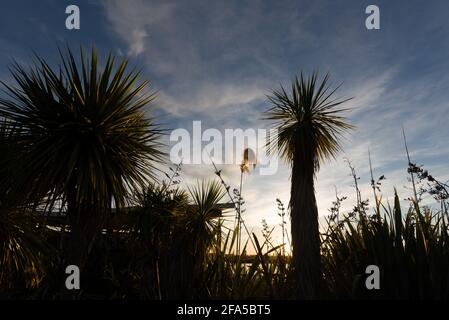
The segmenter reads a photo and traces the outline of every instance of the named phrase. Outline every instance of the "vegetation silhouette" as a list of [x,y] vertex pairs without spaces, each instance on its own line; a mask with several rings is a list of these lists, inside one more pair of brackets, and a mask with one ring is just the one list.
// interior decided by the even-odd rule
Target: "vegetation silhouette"
[[[382,191],[385,175],[375,180],[369,152],[369,164],[374,200],[373,210],[356,183],[354,192],[357,203],[349,210],[342,210],[342,204],[349,196],[337,194],[325,223],[319,228],[314,186],[315,174],[324,160],[334,157],[340,149],[340,135],[352,128],[342,116],[344,100],[333,98],[336,89],[330,89],[327,74],[320,82],[316,73],[295,78],[290,93],[281,87],[268,97],[271,107],[263,117],[274,122],[280,133],[277,139],[281,156],[292,166],[291,200],[288,208],[277,198],[279,223],[282,230],[282,243],[274,243],[272,235],[275,228],[264,221],[262,237],[250,232],[241,216],[244,196],[240,188],[234,196],[220,169],[214,165],[217,181],[199,181],[192,186],[181,187],[182,165],[170,166],[162,181],[156,179],[157,171],[165,162],[161,139],[163,132],[145,108],[156,96],[147,92],[148,82],[139,80],[139,72],[127,70],[126,58],[119,62],[110,54],[102,65],[94,48],[88,56],[81,48],[79,59],[68,49],[61,53],[61,65],[56,69],[37,55],[31,69],[14,64],[11,69],[16,86],[2,82],[4,91],[0,101],[0,272],[0,299],[294,299],[417,299],[449,299],[448,185],[411,160],[407,150],[408,165],[403,173],[412,177],[413,196],[401,201],[399,193],[395,189],[391,205]],[[69,263],[81,266],[81,290],[69,294],[64,290],[65,268]],[[365,286],[365,268],[371,264],[379,265],[381,272],[381,290],[367,290]],[[440,207],[424,206],[421,199],[425,194],[433,197]],[[291,236],[285,228],[288,212],[292,223]],[[355,182],[359,181],[355,167],[348,161]],[[229,210],[234,210],[240,220],[230,229],[234,216]]]

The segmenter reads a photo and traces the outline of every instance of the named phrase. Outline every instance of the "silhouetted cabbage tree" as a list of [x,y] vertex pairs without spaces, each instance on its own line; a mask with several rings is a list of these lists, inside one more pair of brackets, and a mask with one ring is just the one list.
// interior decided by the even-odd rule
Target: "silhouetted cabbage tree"
[[306,80],[301,72],[300,78],[296,77],[292,83],[291,91],[287,92],[283,87],[275,91],[268,97],[272,107],[265,112],[265,119],[275,121],[275,125],[279,131],[277,136],[271,136],[269,145],[277,147],[268,149],[271,153],[278,151],[279,155],[287,161],[292,168],[290,208],[291,212],[291,226],[293,253],[293,263],[296,274],[298,297],[308,299],[318,298],[321,274],[320,267],[320,243],[317,206],[315,195],[315,175],[324,160],[335,157],[340,148],[339,139],[342,133],[353,127],[340,115],[346,110],[339,107],[342,103],[348,101],[333,97],[337,89],[331,90],[328,84],[328,74],[323,78],[321,82],[317,82],[317,73],[314,73]]
[[103,65],[98,62],[96,50],[92,49],[90,56],[81,49],[78,61],[69,48],[65,53],[60,53],[61,65],[56,69],[39,56],[30,68],[15,64],[10,70],[16,82],[15,86],[3,83],[7,96],[0,99],[0,115],[16,128],[12,139],[23,164],[22,172],[26,176],[18,187],[28,186],[31,190],[28,199],[33,202],[36,196],[52,201],[61,197],[66,204],[71,232],[66,252],[66,263],[83,267],[88,251],[89,245],[99,230],[104,219],[114,206],[120,208],[124,206],[129,192],[144,185],[148,178],[154,176],[155,162],[161,161],[162,154],[159,141],[160,131],[145,108],[156,96],[146,92],[148,81],[140,81],[140,72],[127,71],[128,60],[123,59],[118,63],[111,53]]

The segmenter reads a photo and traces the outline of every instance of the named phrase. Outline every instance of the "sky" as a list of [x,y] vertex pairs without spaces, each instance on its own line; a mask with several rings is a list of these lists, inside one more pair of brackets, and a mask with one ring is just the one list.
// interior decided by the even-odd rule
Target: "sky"
[[[266,96],[281,85],[288,86],[295,75],[302,71],[307,75],[316,69],[322,75],[329,71],[333,85],[342,84],[339,95],[354,98],[346,104],[352,109],[346,115],[356,129],[342,140],[343,150],[336,159],[323,164],[317,175],[316,192],[321,223],[335,198],[336,187],[340,196],[348,196],[342,207],[343,211],[349,211],[354,204],[353,182],[345,159],[349,159],[357,171],[362,197],[371,199],[368,153],[370,148],[375,178],[385,174],[386,179],[382,184],[382,193],[385,200],[391,197],[395,186],[402,200],[411,195],[410,183],[407,179],[407,161],[400,127],[405,126],[412,161],[425,165],[429,172],[443,182],[449,179],[447,171],[449,148],[447,141],[448,134],[449,60],[449,25],[446,20],[449,4],[446,0],[418,1],[343,0],[247,1],[145,1],[141,0],[43,1],[6,0],[0,2],[0,79],[11,82],[8,69],[14,59],[24,65],[31,64],[33,51],[58,65],[58,46],[68,45],[75,49],[82,45],[89,49],[93,44],[104,56],[109,49],[118,56],[130,59],[131,64],[142,68],[144,78],[151,80],[151,90],[157,91],[158,97],[150,110],[169,131],[179,128],[192,129],[192,121],[201,121],[203,129],[270,128],[270,123],[262,119],[262,112],[270,106]],[[290,187],[290,168],[281,162],[276,175],[262,176],[257,171],[243,177],[244,219],[249,228],[259,234],[263,218],[274,230],[273,239],[280,241],[276,197],[288,204]],[[199,179],[214,179],[213,167],[204,165],[184,165],[181,173],[182,183],[187,186]],[[373,4],[380,8],[380,30],[369,30],[365,27],[366,7]],[[73,4],[80,8],[80,30],[67,30],[65,8]],[[240,173],[238,164],[222,166],[224,180],[234,188],[239,185]],[[423,202],[431,204],[432,199],[428,196]],[[168,171],[169,162],[162,169]]]

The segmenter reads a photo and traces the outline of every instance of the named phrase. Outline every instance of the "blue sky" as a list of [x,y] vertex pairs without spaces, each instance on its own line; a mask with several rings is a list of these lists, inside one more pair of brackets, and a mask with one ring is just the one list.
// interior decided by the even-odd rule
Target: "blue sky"
[[[317,69],[322,73],[329,72],[335,84],[344,83],[339,94],[355,98],[347,104],[354,109],[347,115],[357,129],[342,142],[344,150],[337,160],[324,165],[318,175],[316,188],[320,215],[325,215],[333,200],[336,185],[341,195],[349,195],[343,206],[349,210],[353,203],[351,178],[343,158],[351,159],[359,175],[364,198],[370,198],[368,156],[367,150],[371,149],[375,176],[385,175],[387,179],[383,185],[384,198],[390,196],[395,186],[403,199],[410,195],[406,172],[406,162],[401,133],[401,124],[406,128],[412,159],[427,168],[435,176],[444,181],[449,179],[447,171],[449,148],[446,142],[449,131],[448,121],[449,73],[449,25],[446,17],[449,7],[448,1],[362,1],[358,0],[332,1],[119,1],[30,1],[17,0],[0,2],[0,78],[8,81],[8,67],[13,58],[24,64],[30,63],[33,50],[51,61],[57,61],[57,46],[67,43],[75,48],[81,44],[88,47],[94,44],[103,54],[109,50],[131,59],[132,63],[143,67],[144,77],[150,79],[154,90],[160,92],[155,111],[167,128],[191,128],[193,120],[201,120],[204,128],[266,128],[269,124],[261,120],[261,112],[269,107],[265,96],[281,84],[286,85],[301,69],[307,73]],[[245,214],[248,225],[256,231],[260,230],[260,221],[265,218],[270,226],[278,225],[275,198],[279,198],[287,203],[289,199],[289,169],[283,165],[276,176],[245,175],[243,190],[247,208]],[[65,30],[65,7],[71,4],[79,5],[81,12],[81,29],[74,31]],[[205,166],[184,166],[183,181],[187,184],[198,178],[213,178],[213,169]],[[371,4],[379,5],[381,15],[381,30],[365,29],[365,8]],[[226,180],[232,185],[238,185],[239,171],[237,166],[223,167]]]

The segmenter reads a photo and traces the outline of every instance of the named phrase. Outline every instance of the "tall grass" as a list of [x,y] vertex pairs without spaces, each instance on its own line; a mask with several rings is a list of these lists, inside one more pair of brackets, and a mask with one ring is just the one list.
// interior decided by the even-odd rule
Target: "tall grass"
[[[447,217],[441,212],[433,212],[427,208],[419,208],[416,203],[412,203],[403,216],[398,194],[395,193],[393,206],[382,205],[383,215],[380,219],[363,216],[355,221],[346,218],[338,224],[330,224],[327,232],[323,235],[322,256],[327,295],[334,298],[358,298],[445,299],[449,298],[449,251]],[[365,287],[365,270],[368,265],[378,265],[381,271],[381,289],[369,291]]]
[[[226,193],[225,187],[220,187],[220,183],[200,183],[188,190],[183,190],[176,179],[180,172],[178,167],[166,182],[159,185],[151,184],[143,191],[135,193],[132,201],[134,209],[114,218],[107,232],[95,241],[84,277],[80,298],[141,299],[293,299],[296,285],[291,266],[291,258],[283,244],[274,244],[271,238],[273,228],[266,225],[261,237],[251,233],[239,252],[235,250],[239,230],[227,228],[227,216],[216,216],[212,209]],[[380,189],[374,192],[376,206],[372,210],[356,188],[357,202],[350,212],[341,212],[341,204],[348,196],[337,197],[321,237],[322,280],[321,297],[331,299],[449,299],[449,240],[446,187],[421,167],[410,163],[409,170],[415,170],[417,194],[432,194],[441,205],[441,209],[427,207],[412,198],[401,206],[400,195],[395,190],[392,203],[380,199]],[[47,229],[44,233],[29,233],[30,237],[21,234],[21,230],[32,228],[34,221],[26,215],[21,215],[22,219],[15,219],[17,234],[0,227],[0,234],[21,241],[20,246],[34,260],[21,260],[24,267],[14,268],[14,259],[5,264],[5,259],[15,253],[1,250],[2,276],[1,292],[4,297],[16,297],[57,299],[61,278],[57,276],[63,268],[62,251],[57,248],[59,233]],[[378,265],[381,273],[380,290],[367,290],[365,286],[367,265]],[[281,230],[285,223],[283,206],[279,203]],[[51,256],[45,249],[33,250],[40,245],[53,248]],[[6,212],[15,213],[5,207],[0,218],[6,221]],[[383,178],[372,184],[377,186]],[[283,242],[289,240],[286,233]],[[13,271],[6,276],[6,270]]]

